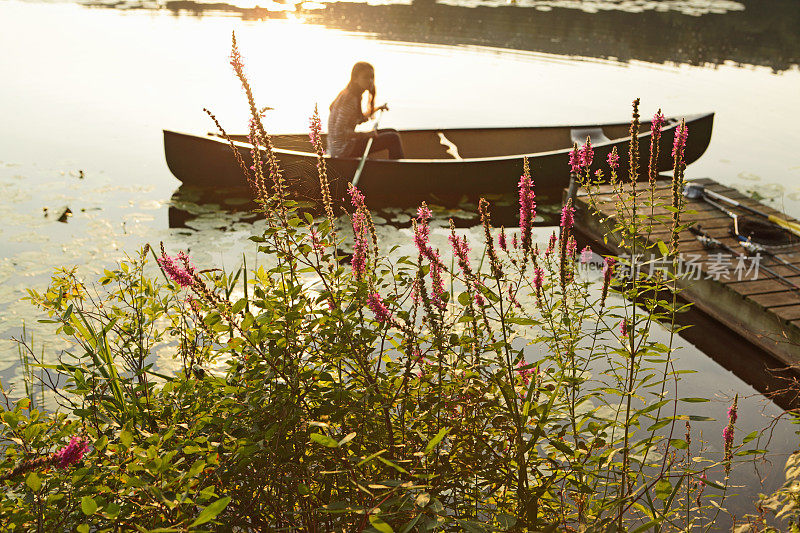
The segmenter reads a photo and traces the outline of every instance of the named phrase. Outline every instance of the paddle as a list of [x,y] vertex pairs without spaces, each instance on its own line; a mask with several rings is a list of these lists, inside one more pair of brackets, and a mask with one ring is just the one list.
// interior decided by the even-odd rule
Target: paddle
[[[367,141],[366,147],[353,178],[352,183],[353,186],[357,186],[368,155],[372,145],[374,137],[370,136]],[[378,111],[373,131],[377,132],[381,117],[384,110],[388,110],[388,106],[384,105]]]
[[711,204],[727,213],[730,213],[718,204],[709,201],[708,197],[721,201],[744,210],[752,214],[759,216],[797,236],[800,236],[800,224],[786,220],[775,215],[772,215],[748,206],[721,194],[709,190],[698,184],[687,184],[684,192],[687,197],[692,198],[696,198],[702,195]]

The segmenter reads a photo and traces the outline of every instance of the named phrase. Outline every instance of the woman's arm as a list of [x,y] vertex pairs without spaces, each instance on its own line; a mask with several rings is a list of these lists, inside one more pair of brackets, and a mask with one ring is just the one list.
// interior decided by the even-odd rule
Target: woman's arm
[[364,121],[368,120],[373,117],[372,116],[379,111],[389,111],[388,104],[383,104],[383,105],[376,107],[373,111],[369,116],[365,115],[364,114],[365,118]]

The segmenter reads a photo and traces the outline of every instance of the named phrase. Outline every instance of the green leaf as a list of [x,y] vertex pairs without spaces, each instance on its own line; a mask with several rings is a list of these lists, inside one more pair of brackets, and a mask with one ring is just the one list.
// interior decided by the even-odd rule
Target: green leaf
[[735,453],[734,455],[738,456],[757,455],[762,455],[767,453],[767,450],[761,449],[750,449],[746,450],[743,450]]
[[706,398],[680,398],[680,401],[690,403],[698,403],[706,402],[710,401]]
[[665,500],[669,497],[672,492],[672,486],[668,479],[663,478],[657,482],[655,486],[655,494],[658,499]]
[[420,518],[424,516],[423,514],[418,514],[418,515],[407,523],[405,525],[401,531],[400,533],[409,533],[420,519]]
[[540,322],[536,320],[524,317],[515,317],[508,319],[508,322],[519,325],[538,325]]
[[503,530],[507,530],[511,528],[516,525],[517,519],[513,516],[509,514],[503,513],[496,517],[498,524]]
[[650,531],[654,529],[656,525],[657,525],[662,521],[659,519],[654,519],[644,524],[638,528],[631,533],[642,533],[646,531]]
[[356,432],[352,432],[344,437],[341,441],[338,442],[338,446],[341,446],[346,444],[352,440],[356,435]]
[[444,437],[453,428],[443,428],[430,440],[425,449],[425,454],[428,454],[436,446],[441,442]]
[[384,449],[370,455],[362,460],[355,466],[359,467],[375,458],[384,453],[388,450]]
[[558,450],[570,456],[574,456],[574,451],[565,443],[561,441],[553,439],[555,440],[550,440],[550,444]]
[[378,460],[400,472],[406,474],[410,474],[407,470],[391,461],[383,458],[384,457],[377,456]]
[[726,487],[718,483],[713,481],[706,478],[700,478],[701,483],[702,482],[706,485],[710,486],[719,490],[725,491]]
[[204,508],[197,518],[189,527],[195,527],[207,523],[213,519],[227,506],[231,499],[231,497],[223,497]]
[[85,524],[81,524],[76,528],[79,533],[88,533],[90,532],[90,528],[89,525]]
[[90,516],[96,512],[98,507],[94,499],[89,496],[84,496],[81,501],[81,508],[83,512],[86,516]]
[[668,425],[674,421],[670,419],[663,419],[647,428],[647,431],[655,431],[664,427]]
[[127,430],[123,430],[120,434],[119,438],[120,442],[125,448],[129,448],[132,443],[133,438],[131,432]]
[[688,448],[688,444],[685,440],[681,439],[671,439],[669,443],[670,445],[671,446],[677,449],[684,449]]
[[743,444],[745,444],[753,440],[757,437],[758,437],[759,433],[758,431],[753,431],[743,438],[742,443]]
[[662,255],[662,257],[665,257],[669,255],[669,251],[666,245],[663,241],[659,239],[656,243],[658,248]]
[[26,484],[32,491],[37,491],[41,488],[42,484],[41,480],[38,476],[36,472],[31,472],[26,479]]
[[417,497],[415,501],[416,505],[420,507],[424,507],[429,503],[430,499],[430,495],[427,493],[422,493],[417,496]]
[[382,533],[394,533],[394,532],[390,525],[385,522],[377,515],[371,514],[369,516],[369,520],[372,526],[376,529]]
[[311,441],[322,445],[326,447],[333,448],[338,447],[339,443],[335,440],[329,436],[318,433],[312,433],[310,436]]
[[247,300],[243,298],[241,298],[232,306],[231,311],[234,315],[238,313],[244,309],[247,302]]

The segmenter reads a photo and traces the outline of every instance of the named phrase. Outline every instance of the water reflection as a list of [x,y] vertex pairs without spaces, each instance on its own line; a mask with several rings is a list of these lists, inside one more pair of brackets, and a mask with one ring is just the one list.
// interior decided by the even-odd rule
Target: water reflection
[[[187,228],[192,230],[211,229],[226,231],[231,224],[251,223],[264,217],[256,212],[259,207],[253,200],[249,188],[202,188],[182,185],[173,193],[168,208],[169,227],[173,229]],[[409,228],[418,208],[422,202],[426,202],[438,219],[446,221],[452,219],[456,228],[472,228],[480,224],[477,205],[480,197],[470,195],[454,195],[450,197],[418,194],[411,194],[404,196],[381,196],[373,195],[367,198],[367,202],[374,216],[390,227],[397,229]],[[497,227],[515,227],[519,225],[517,197],[513,194],[486,194],[481,195],[492,203],[492,224]],[[560,208],[557,198],[538,196],[536,226],[553,226],[558,224]],[[321,199],[307,194],[302,197],[295,198],[301,211],[306,211],[315,216],[321,216]],[[335,198],[334,211],[345,215],[351,210],[347,198]],[[215,221],[209,224],[196,222],[209,217]]]
[[379,5],[351,2],[336,2],[323,4],[270,2],[268,7],[235,1],[210,3],[192,0],[169,0],[163,5],[133,0],[126,2],[88,2],[84,5],[122,9],[165,8],[176,14],[235,14],[246,20],[280,19],[288,16],[330,28],[372,34],[380,39],[446,45],[474,45],[621,61],[643,61],[662,64],[719,65],[731,62],[738,65],[766,66],[779,73],[800,64],[800,11],[795,0],[694,1],[631,1],[581,2],[567,0],[549,1],[524,1],[457,0],[441,3],[430,0],[413,0],[410,5],[392,2]]
[[[776,71],[787,70],[800,61],[800,10],[794,0],[771,0],[767,2],[743,1],[744,10],[724,13],[708,13],[698,17],[671,10],[657,10],[638,12],[612,8],[596,12],[589,12],[563,7],[554,7],[548,11],[517,6],[479,7],[461,7],[466,2],[450,5],[421,1],[409,6],[401,5],[372,6],[345,2],[334,3],[307,19],[329,27],[375,34],[382,39],[447,44],[490,46],[555,54],[627,61],[635,60],[658,63],[701,65],[733,62],[737,64],[767,66]],[[551,2],[556,5],[568,2]]]

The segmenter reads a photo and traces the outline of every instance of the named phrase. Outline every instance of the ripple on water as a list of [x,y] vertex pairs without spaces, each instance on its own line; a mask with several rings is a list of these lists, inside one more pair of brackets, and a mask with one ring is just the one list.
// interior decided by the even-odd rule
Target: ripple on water
[[531,7],[541,11],[550,11],[554,8],[579,10],[588,13],[597,13],[601,11],[620,11],[632,13],[641,13],[647,11],[672,11],[692,16],[700,16],[706,14],[722,14],[735,11],[742,11],[746,8],[742,3],[731,0],[662,0],[658,1],[648,0],[439,0],[444,4],[465,7],[499,7],[511,4],[521,7]]
[[[6,238],[7,242],[26,243],[34,243],[41,244],[50,242],[50,238],[45,234],[41,232],[24,232],[22,233],[15,234]],[[0,230],[0,234],[2,234],[2,230]]]

